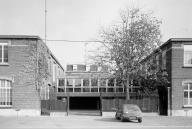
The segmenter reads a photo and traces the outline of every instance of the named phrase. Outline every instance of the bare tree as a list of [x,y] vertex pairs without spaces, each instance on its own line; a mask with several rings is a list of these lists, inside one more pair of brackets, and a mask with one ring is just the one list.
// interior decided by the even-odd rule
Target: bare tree
[[161,44],[160,39],[161,37],[160,28],[161,21],[154,17],[150,14],[141,12],[140,9],[135,8],[133,9],[129,9],[121,11],[120,16],[120,22],[114,25],[107,29],[103,29],[100,34],[101,36],[102,41],[107,48],[103,54],[99,54],[99,56],[97,55],[95,59],[99,59],[104,62],[101,63],[110,63],[114,65],[115,66],[114,70],[117,77],[121,78],[125,87],[126,99],[128,100],[130,99],[129,92],[129,82],[133,79],[136,72],[140,65],[140,61],[145,57],[148,55],[156,48]]

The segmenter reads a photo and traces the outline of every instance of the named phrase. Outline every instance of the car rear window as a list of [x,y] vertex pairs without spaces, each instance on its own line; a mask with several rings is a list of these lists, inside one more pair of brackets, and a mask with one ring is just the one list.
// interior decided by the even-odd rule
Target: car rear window
[[123,109],[124,112],[132,110],[130,111],[140,111],[139,107],[135,105],[125,105],[124,104]]

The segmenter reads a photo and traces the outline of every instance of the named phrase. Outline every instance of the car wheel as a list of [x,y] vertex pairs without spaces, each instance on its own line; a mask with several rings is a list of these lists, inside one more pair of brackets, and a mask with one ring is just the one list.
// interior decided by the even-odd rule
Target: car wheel
[[142,118],[138,118],[138,122],[141,123],[142,122]]
[[117,115],[116,113],[115,117],[118,121],[120,119]]
[[124,119],[121,115],[120,121],[121,119],[121,122],[124,122]]

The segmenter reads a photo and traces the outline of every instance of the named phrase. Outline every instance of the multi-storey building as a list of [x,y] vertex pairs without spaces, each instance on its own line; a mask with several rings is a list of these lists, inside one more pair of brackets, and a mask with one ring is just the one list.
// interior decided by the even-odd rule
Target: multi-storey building
[[147,62],[153,59],[156,59],[156,63],[162,67],[168,74],[168,79],[170,83],[170,86],[164,92],[166,93],[162,97],[167,99],[158,105],[164,109],[167,115],[178,116],[192,116],[192,39],[188,38],[172,38],[162,45],[144,60],[143,62]]
[[0,38],[0,115],[41,115],[41,100],[55,99],[54,93],[56,89],[56,81],[58,76],[64,75],[64,70],[58,61],[53,55],[44,42],[37,36],[10,35],[1,35]]
[[[65,76],[59,78],[57,84],[57,99],[69,103],[65,106],[68,106],[68,110],[72,111],[75,110],[92,110],[99,111],[96,113],[100,114],[102,112],[103,114],[108,112],[112,112],[113,107],[114,108],[118,108],[121,104],[126,103],[125,96],[125,89],[121,81],[121,80],[116,79],[114,75],[108,70],[108,66],[88,65],[76,64],[72,64],[74,65],[67,65],[67,67],[65,72]],[[141,98],[136,99],[136,93],[138,86],[134,88],[131,84],[129,88],[129,92],[131,99],[131,101],[140,105],[143,111],[150,111],[157,112],[157,102],[155,97],[154,97],[150,100],[147,98]]]
[[74,64],[72,65],[67,65],[65,76],[60,78],[58,81],[58,87],[57,98],[60,99],[67,99],[68,96],[69,98],[69,108],[72,109],[91,109],[100,110],[101,106],[101,95],[103,100],[103,98],[109,98],[109,99],[115,96],[119,97],[123,97],[124,95],[124,87],[120,84],[118,84],[112,75],[108,70],[107,66],[98,67],[97,65],[90,65]]

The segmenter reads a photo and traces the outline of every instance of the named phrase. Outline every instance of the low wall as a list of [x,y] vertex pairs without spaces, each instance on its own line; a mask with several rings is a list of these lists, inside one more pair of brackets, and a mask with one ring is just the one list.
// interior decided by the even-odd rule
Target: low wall
[[0,112],[0,116],[40,116],[41,115],[41,111],[40,110],[28,109],[22,109],[18,110],[12,109],[1,109]]
[[188,116],[192,117],[192,109],[185,109],[187,110],[183,109],[185,110],[171,110],[173,111],[168,110],[169,117],[170,116]]

